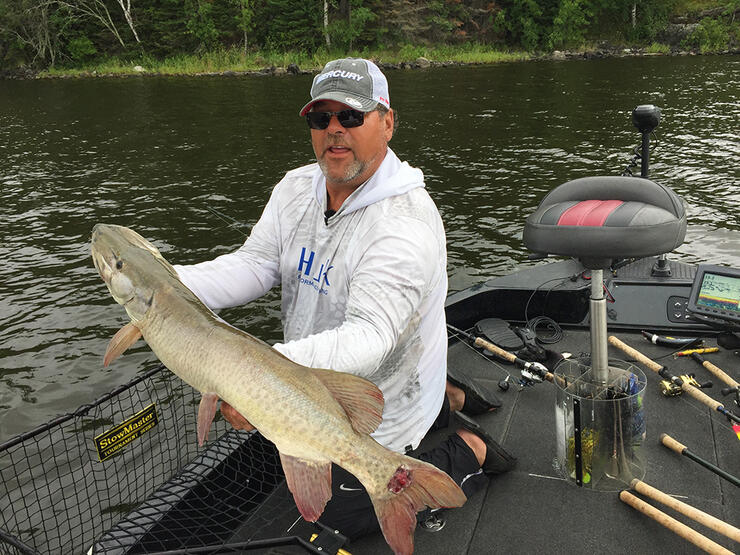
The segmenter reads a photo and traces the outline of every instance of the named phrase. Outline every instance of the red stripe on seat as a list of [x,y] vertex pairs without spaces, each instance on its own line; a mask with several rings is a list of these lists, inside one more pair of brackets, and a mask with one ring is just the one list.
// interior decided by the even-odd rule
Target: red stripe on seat
[[623,204],[623,201],[615,200],[589,200],[582,201],[565,211],[558,220],[557,225],[596,226],[602,226],[610,214]]

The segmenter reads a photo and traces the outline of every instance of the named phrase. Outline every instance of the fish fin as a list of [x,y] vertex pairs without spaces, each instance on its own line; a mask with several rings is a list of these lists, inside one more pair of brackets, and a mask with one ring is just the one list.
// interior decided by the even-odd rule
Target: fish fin
[[280,457],[289,490],[292,492],[297,508],[305,520],[315,522],[321,515],[327,502],[331,497],[331,462],[319,462],[307,460],[280,453]]
[[362,434],[369,434],[375,431],[381,422],[384,403],[383,394],[377,386],[368,380],[351,374],[322,369],[312,369],[316,377],[323,383],[346,412],[355,431]]
[[104,357],[103,365],[106,367],[114,360],[124,352],[139,339],[142,337],[140,329],[130,322],[116,332],[109,342]]
[[390,496],[386,494],[379,498],[370,496],[383,534],[387,542],[396,555],[413,553],[414,530],[417,522],[415,513],[425,508],[458,507],[465,503],[466,497],[458,485],[444,472],[428,463],[404,457],[387,485]]
[[202,393],[202,395],[199,406],[197,420],[197,434],[199,446],[202,446],[207,439],[209,429],[216,413],[219,398],[217,394],[213,393]]

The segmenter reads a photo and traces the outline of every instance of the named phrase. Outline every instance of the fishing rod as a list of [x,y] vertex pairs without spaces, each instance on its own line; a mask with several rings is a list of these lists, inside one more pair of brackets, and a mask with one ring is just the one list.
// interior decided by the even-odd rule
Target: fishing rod
[[726,555],[733,555],[733,552],[724,547],[656,508],[626,490],[622,490],[619,494],[619,499],[673,532],[708,553]]
[[[665,433],[660,435],[660,440],[662,444],[673,451],[694,461],[738,487],[740,487],[740,479],[732,475],[709,462],[690,451],[687,447],[676,440],[667,434]],[[740,539],[735,540],[740,542]]]
[[234,218],[225,214],[214,208],[208,205],[203,205],[206,209],[226,223],[232,228],[236,228],[239,233],[246,237],[249,235],[238,228],[247,227],[247,224],[240,222]]
[[706,369],[716,377],[732,387],[736,387],[740,386],[738,382],[732,378],[718,367],[704,358],[698,353],[691,353],[690,357]]
[[671,383],[681,388],[681,390],[700,402],[722,414],[733,422],[740,423],[740,417],[725,408],[722,404],[705,394],[698,388],[690,384],[689,380],[682,377],[676,376],[670,373],[667,367],[658,364],[640,352],[624,343],[614,336],[609,336],[608,341],[611,345],[621,350],[633,358]]
[[528,382],[535,382],[539,383],[546,379],[551,382],[554,376],[545,366],[537,362],[528,362],[486,340],[459,329],[447,323],[447,327],[454,333],[466,339],[475,346],[485,349],[503,359],[516,365],[521,371],[522,378]]
[[721,369],[707,360],[698,353],[691,353],[691,358],[701,365],[716,377],[728,385],[729,387],[722,388],[721,392],[723,396],[734,394],[734,401],[735,405],[740,407],[740,384]]
[[630,487],[637,492],[659,502],[668,507],[715,531],[720,533],[735,541],[740,542],[740,529],[707,513],[676,499],[641,480],[635,478],[630,481]]

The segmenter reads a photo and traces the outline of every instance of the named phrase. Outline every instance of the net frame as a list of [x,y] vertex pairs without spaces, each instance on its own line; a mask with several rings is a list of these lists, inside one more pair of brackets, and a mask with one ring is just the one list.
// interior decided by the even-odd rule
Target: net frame
[[[86,553],[221,552],[227,546],[239,546],[296,543],[313,552],[312,546],[299,538],[254,539],[297,511],[285,485],[277,449],[257,432],[236,431],[217,415],[209,435],[218,438],[201,448],[196,443],[196,429],[199,394],[162,365],[156,365],[94,401],[0,444],[0,485],[7,494],[0,496],[0,554]],[[110,458],[100,462],[94,438],[154,403],[157,411],[158,425],[135,439]]]

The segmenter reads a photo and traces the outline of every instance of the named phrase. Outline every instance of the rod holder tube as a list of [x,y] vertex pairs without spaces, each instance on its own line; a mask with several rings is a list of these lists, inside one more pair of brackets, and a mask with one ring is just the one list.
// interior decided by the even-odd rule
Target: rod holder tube
[[607,337],[606,314],[606,301],[603,291],[603,269],[596,269],[591,271],[590,323],[591,347],[592,366],[594,379],[601,383],[606,383],[608,378],[608,352]]

